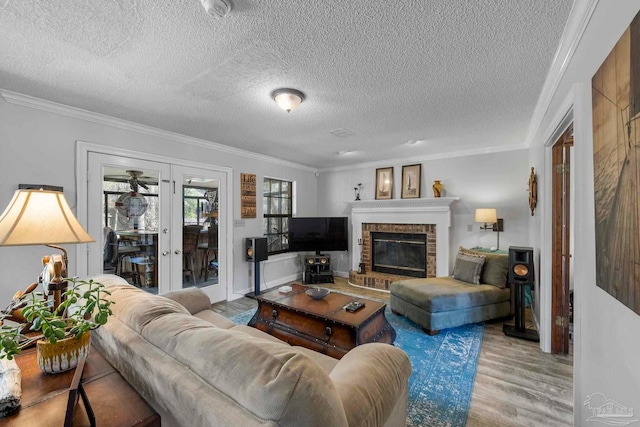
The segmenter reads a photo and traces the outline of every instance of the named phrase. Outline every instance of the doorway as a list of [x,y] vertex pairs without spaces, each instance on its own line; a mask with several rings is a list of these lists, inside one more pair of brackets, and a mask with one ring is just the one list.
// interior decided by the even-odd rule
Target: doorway
[[[175,160],[122,150],[114,155],[112,149],[105,153],[105,148],[79,142],[80,158],[86,158],[86,167],[79,168],[79,175],[83,169],[88,179],[85,191],[78,185],[78,207],[86,204],[87,229],[97,242],[89,246],[86,262],[87,274],[109,273],[121,276],[131,284],[149,293],[161,293],[194,286],[202,289],[213,302],[226,300],[232,273],[228,266],[229,240],[227,176],[230,172],[213,169],[206,165],[187,162],[176,165]],[[83,192],[87,199],[82,201]]]
[[571,154],[574,143],[573,124],[571,124],[552,146],[552,251],[552,266],[551,335],[551,353],[569,355],[572,342],[572,333],[573,309],[571,284],[572,270],[572,257],[571,253],[572,245],[571,197],[572,193],[571,164]]

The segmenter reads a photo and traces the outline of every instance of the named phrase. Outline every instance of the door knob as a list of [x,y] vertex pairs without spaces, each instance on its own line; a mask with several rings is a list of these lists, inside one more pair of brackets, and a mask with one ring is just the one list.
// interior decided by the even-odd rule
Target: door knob
[[181,252],[181,250],[177,249],[175,250],[175,254],[180,254]]
[[164,256],[167,256],[170,252],[165,250],[165,251],[162,252],[163,257]]

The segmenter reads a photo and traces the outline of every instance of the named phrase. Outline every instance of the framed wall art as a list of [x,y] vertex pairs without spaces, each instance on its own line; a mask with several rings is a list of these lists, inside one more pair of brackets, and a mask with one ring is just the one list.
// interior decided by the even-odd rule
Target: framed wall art
[[256,175],[254,174],[241,173],[241,218],[256,218],[257,213],[256,204]]
[[375,199],[380,200],[388,199],[392,199],[393,193],[393,167],[386,168],[380,168],[376,169],[376,184]]
[[420,198],[421,192],[421,164],[417,164],[413,165],[402,166],[402,175],[401,198],[405,199],[414,198]]
[[592,79],[594,189],[596,250],[596,285],[640,316],[640,284],[638,280],[638,266],[640,262],[640,228],[637,218],[640,199],[637,188],[640,165],[640,120],[636,120],[640,115],[640,37],[640,15],[638,13]]

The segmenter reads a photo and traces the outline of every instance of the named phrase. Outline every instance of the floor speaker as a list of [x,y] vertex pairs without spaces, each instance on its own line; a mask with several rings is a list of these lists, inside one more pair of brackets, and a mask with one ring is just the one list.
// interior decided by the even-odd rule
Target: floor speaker
[[503,330],[506,335],[537,342],[539,341],[539,335],[535,329],[527,330],[525,324],[525,294],[527,286],[533,288],[535,281],[535,277],[533,257],[533,248],[529,247],[510,246],[509,251],[509,258],[508,283],[515,287],[515,325],[503,325]]
[[509,273],[508,277],[509,283],[527,285],[533,287],[535,281],[533,257],[533,248],[527,247],[511,246],[509,249]]
[[245,253],[246,257],[246,261],[252,262],[256,262],[263,261],[268,259],[267,243],[267,239],[264,237],[251,237],[246,239],[246,248]]

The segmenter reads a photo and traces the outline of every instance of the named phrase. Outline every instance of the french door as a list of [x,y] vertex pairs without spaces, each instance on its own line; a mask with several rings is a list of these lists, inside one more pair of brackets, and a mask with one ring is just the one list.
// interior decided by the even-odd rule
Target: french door
[[[227,299],[227,250],[218,242],[227,242],[227,219],[225,214],[227,191],[227,174],[220,171],[89,151],[87,163],[87,225],[89,234],[96,239],[97,244],[89,245],[87,264],[89,273],[103,272],[117,274],[132,284],[152,293],[160,293],[192,286],[198,286],[215,302]],[[198,232],[193,238],[189,233],[194,230]]]
[[[172,229],[172,241],[182,242],[182,249],[173,246],[173,265],[181,265],[181,268],[172,268],[172,284],[182,283],[182,287],[190,287],[194,282],[205,291],[213,302],[226,300],[227,295],[226,252],[219,249],[223,246],[219,243],[227,241],[226,217],[221,214],[224,205],[219,202],[227,199],[226,174],[214,171],[177,165],[172,165],[172,216],[174,225]],[[200,231],[194,253],[186,253],[194,250],[188,235],[193,228]],[[188,281],[183,274],[189,270]]]

